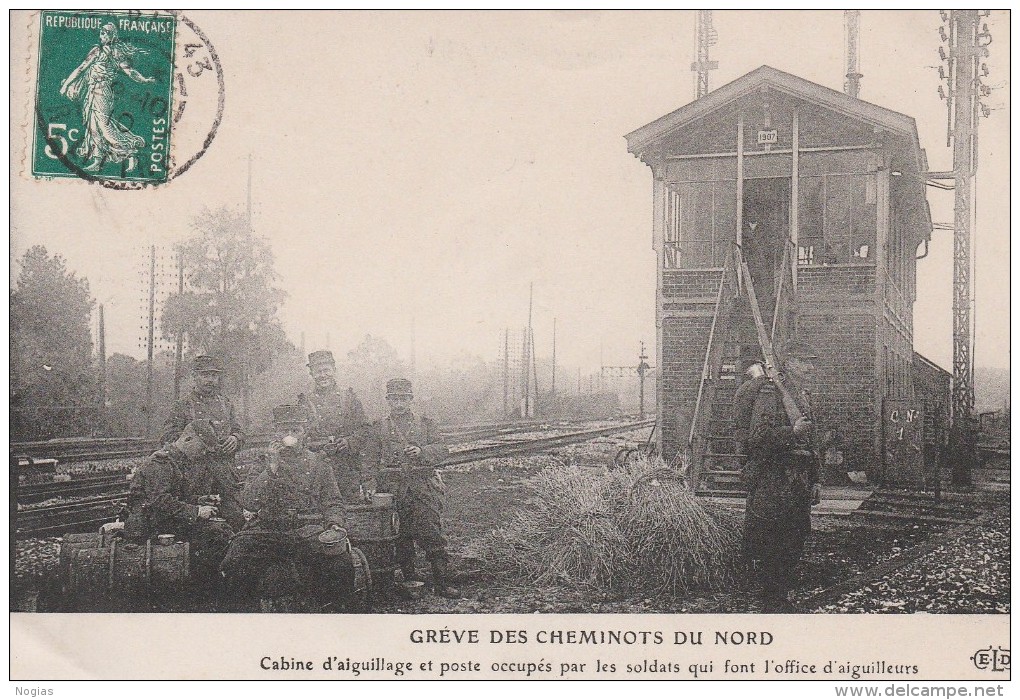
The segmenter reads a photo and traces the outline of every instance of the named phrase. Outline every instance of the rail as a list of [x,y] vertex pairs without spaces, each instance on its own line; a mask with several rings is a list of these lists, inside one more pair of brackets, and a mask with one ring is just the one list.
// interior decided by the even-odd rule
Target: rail
[[[16,532],[22,536],[51,536],[74,530],[99,525],[115,517],[124,504],[128,491],[128,481],[122,478],[111,485],[118,490],[76,501],[18,510],[16,521]],[[453,451],[443,466],[457,465],[499,457],[540,453],[552,449],[624,432],[655,426],[655,418],[543,437],[529,438]],[[546,432],[556,427],[543,426]],[[81,486],[95,486],[90,483]]]
[[[122,438],[65,438],[45,441],[13,442],[9,446],[12,454],[18,456],[24,455],[33,459],[54,458],[65,464],[149,456],[161,446],[158,440],[136,437]],[[443,433],[447,438],[459,440],[478,439],[527,429],[543,425],[539,420],[495,423],[476,423],[450,427]],[[263,433],[251,436],[246,440],[244,449],[258,449],[267,447],[273,438],[271,434]]]

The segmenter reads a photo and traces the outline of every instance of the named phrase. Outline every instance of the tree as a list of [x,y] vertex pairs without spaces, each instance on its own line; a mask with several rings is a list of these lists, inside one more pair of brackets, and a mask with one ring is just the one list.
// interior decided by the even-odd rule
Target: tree
[[92,358],[91,313],[95,301],[90,295],[88,281],[67,270],[65,260],[59,255],[50,256],[44,246],[33,246],[22,256],[16,288],[10,294],[11,328],[11,428],[14,435],[23,439],[89,435],[97,429],[97,378]]
[[385,400],[385,385],[388,380],[397,377],[408,377],[408,370],[395,349],[383,338],[370,335],[366,335],[358,345],[347,353],[346,360],[338,368],[338,379],[342,385],[354,387],[369,415],[385,415],[388,409]]
[[277,353],[291,348],[277,315],[286,293],[275,287],[274,259],[267,240],[252,235],[247,216],[224,207],[214,211],[204,210],[191,222],[195,235],[180,245],[187,283],[185,293],[172,295],[167,302],[162,321],[164,338],[170,340],[183,330],[192,354],[212,354],[223,358],[227,375],[242,396],[242,411],[246,420],[252,380],[271,366]]
[[[146,392],[147,374],[147,363],[120,353],[115,353],[107,359],[107,404],[104,411],[103,435],[119,437],[144,436],[147,422],[145,413],[148,409]],[[154,357],[153,370],[153,425],[161,425],[168,413],[172,399],[174,360],[173,353],[161,352]]]

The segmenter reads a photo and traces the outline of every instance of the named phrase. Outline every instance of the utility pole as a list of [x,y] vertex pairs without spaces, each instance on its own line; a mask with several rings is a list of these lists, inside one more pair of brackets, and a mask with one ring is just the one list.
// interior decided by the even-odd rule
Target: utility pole
[[643,420],[645,417],[645,377],[647,372],[652,367],[645,362],[648,358],[645,349],[645,344],[643,340],[640,342],[639,363],[637,369],[639,377],[639,419]]
[[717,69],[719,65],[718,61],[709,60],[709,48],[717,43],[718,35],[712,24],[712,10],[698,10],[696,28],[696,60],[691,65],[691,71],[696,74],[695,89],[695,98],[700,99],[709,93],[709,71]]
[[[174,401],[179,400],[183,371],[183,352],[184,332],[183,323],[178,329],[176,336],[175,357],[174,373],[173,396]],[[178,299],[180,299],[184,291],[184,270],[183,249],[178,249]]]
[[844,10],[844,16],[846,47],[845,55],[846,61],[846,69],[844,88],[844,92],[853,98],[859,98],[860,86],[860,81],[863,76],[860,72],[860,54],[859,45],[860,23],[860,10]]
[[146,437],[151,436],[153,416],[153,377],[154,343],[155,290],[156,286],[155,270],[156,248],[154,244],[150,248],[149,288],[148,323],[147,354],[146,403]]
[[952,128],[954,193],[953,356],[953,417],[949,449],[952,461],[952,476],[954,485],[965,486],[971,484],[971,471],[976,462],[976,434],[973,422],[974,397],[973,376],[972,260],[973,180],[977,165],[977,117],[979,110],[987,116],[989,110],[980,103],[980,96],[989,94],[990,89],[980,83],[979,66],[982,74],[987,76],[987,67],[978,60],[988,54],[987,46],[992,40],[986,26],[979,28],[979,10],[953,10],[947,16],[943,11],[943,20],[948,22],[949,33],[940,27],[940,37],[949,44],[949,55],[940,47],[940,57],[950,65],[949,77],[952,81],[948,96],[939,88],[940,95],[947,99]]
[[98,308],[98,351],[99,373],[99,398],[98,423],[97,427],[101,433],[105,433],[105,414],[107,395],[107,370],[105,336],[105,328],[104,305],[100,304]]
[[503,360],[503,410],[502,414],[504,419],[508,416],[509,383],[509,328],[505,328],[504,335]]
[[524,419],[532,416],[530,396],[531,384],[530,378],[531,372],[531,339],[532,323],[533,301],[533,282],[529,286],[529,300],[528,323],[524,335],[523,349],[524,407]]
[[532,329],[530,339],[530,348],[532,367],[533,379],[535,391],[535,396],[533,410],[533,414],[538,417],[539,413],[539,387],[537,377],[537,362],[534,337]]
[[551,386],[551,395],[555,398],[556,388],[556,319],[554,316],[553,323],[552,354],[552,363]]

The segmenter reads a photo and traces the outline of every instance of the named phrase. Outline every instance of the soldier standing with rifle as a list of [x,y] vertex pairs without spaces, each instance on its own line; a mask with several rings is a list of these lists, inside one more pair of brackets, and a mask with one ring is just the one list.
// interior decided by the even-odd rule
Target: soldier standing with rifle
[[245,436],[236,418],[233,404],[222,394],[221,379],[223,369],[220,359],[206,354],[195,357],[193,369],[194,387],[191,393],[174,404],[166,420],[160,442],[166,446],[176,441],[190,422],[204,419],[211,425],[216,437],[216,447],[202,459],[220,464],[233,470],[235,466],[234,455],[243,445]]
[[342,496],[349,502],[360,500],[366,490],[374,488],[371,475],[362,474],[360,459],[361,444],[358,436],[368,424],[363,407],[352,388],[340,392],[336,379],[336,366],[332,353],[328,350],[317,350],[308,355],[308,369],[314,381],[314,390],[309,394],[300,394],[298,402],[306,407],[310,419],[306,444],[313,451],[322,452],[332,467]]
[[415,567],[415,543],[420,544],[431,564],[434,592],[442,597],[455,598],[461,595],[451,584],[451,571],[441,519],[444,487],[436,469],[449,456],[449,450],[434,423],[429,418],[416,416],[411,407],[413,397],[411,381],[399,378],[388,381],[386,387],[390,415],[373,423],[369,432],[364,451],[366,464],[379,470],[378,479],[380,489],[394,493],[400,519],[400,530],[397,542],[397,559],[406,582],[418,580]]
[[806,388],[813,377],[817,355],[806,343],[791,341],[785,348],[784,376],[768,368],[767,373],[750,379],[742,384],[734,398],[736,425],[735,440],[743,445],[748,456],[744,469],[744,479],[747,490],[743,543],[744,558],[750,563],[758,560],[763,599],[762,612],[781,613],[795,611],[788,598],[796,580],[796,568],[810,529],[810,508],[819,502],[821,493],[819,461],[813,445],[813,425],[810,394]]
[[172,444],[154,453],[133,475],[128,499],[129,513],[123,534],[131,540],[144,541],[162,534],[171,534],[190,542],[193,578],[200,592],[210,597],[218,592],[221,580],[218,569],[233,533],[245,524],[238,498],[240,489],[236,473],[219,462],[205,459],[219,445],[215,433],[207,420],[195,420],[188,424],[182,433]]

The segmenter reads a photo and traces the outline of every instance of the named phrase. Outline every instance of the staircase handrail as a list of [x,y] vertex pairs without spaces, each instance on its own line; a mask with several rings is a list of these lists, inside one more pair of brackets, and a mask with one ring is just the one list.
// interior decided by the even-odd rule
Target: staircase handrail
[[725,290],[734,260],[732,249],[728,254],[723,267],[707,344],[704,362],[689,433],[687,444],[688,450],[693,447],[694,438],[701,420],[702,401],[706,382],[710,373],[712,353]]
[[787,273],[790,272],[791,281],[790,290],[787,294],[792,294],[792,272],[789,270],[791,262],[791,254],[795,248],[792,240],[788,236],[784,242],[783,260],[779,269],[780,273],[776,288],[775,307],[772,321],[770,337],[774,345],[776,338],[776,334],[778,327],[778,323],[785,299],[784,294],[784,286],[783,284],[787,277]]

